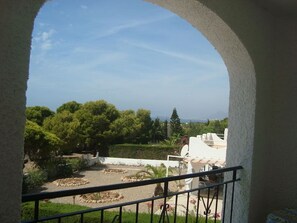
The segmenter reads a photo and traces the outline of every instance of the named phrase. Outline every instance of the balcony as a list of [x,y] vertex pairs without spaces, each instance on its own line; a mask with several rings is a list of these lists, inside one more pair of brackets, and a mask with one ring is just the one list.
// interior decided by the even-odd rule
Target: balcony
[[[31,214],[31,219],[23,219],[22,223],[53,222],[79,222],[83,223],[92,222],[88,216],[90,213],[97,218],[96,222],[104,223],[107,222],[151,222],[149,223],[158,222],[170,222],[174,223],[179,222],[227,222],[224,217],[229,214],[228,222],[232,223],[232,219],[234,192],[236,184],[240,179],[237,172],[243,168],[241,166],[238,166],[196,173],[149,180],[118,184],[67,190],[52,192],[46,192],[34,194],[23,195],[22,199],[22,203],[33,202],[34,210]],[[72,196],[72,197],[84,194],[95,193],[118,190],[129,188],[131,189],[156,184],[161,184],[165,192],[158,196],[149,197],[138,200],[132,200],[128,202],[120,203],[75,211],[68,213],[59,213],[52,215],[43,213],[40,206],[50,199]],[[170,184],[176,182],[190,182],[198,181],[200,180],[199,186],[191,186],[174,192],[170,191]],[[215,181],[204,181],[202,184],[200,179],[211,178],[211,176],[225,176]],[[141,205],[146,205],[149,210],[145,213],[140,210]],[[125,208],[130,207],[128,214]]]

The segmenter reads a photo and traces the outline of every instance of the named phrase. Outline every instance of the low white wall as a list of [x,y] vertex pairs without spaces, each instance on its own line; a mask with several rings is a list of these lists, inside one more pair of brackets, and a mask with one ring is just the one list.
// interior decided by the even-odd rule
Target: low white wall
[[180,162],[176,161],[158,160],[140,159],[121,158],[105,157],[98,157],[98,162],[102,164],[108,164],[121,165],[140,166],[150,165],[155,166],[160,166],[162,162],[166,167],[178,167]]

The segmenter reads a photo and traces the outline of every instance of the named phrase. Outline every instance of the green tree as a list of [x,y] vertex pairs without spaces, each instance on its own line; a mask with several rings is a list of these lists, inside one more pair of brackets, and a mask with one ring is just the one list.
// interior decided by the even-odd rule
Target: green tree
[[224,132],[225,128],[228,128],[228,118],[224,118],[224,119],[220,121],[221,125],[221,127],[223,130],[222,134]]
[[36,123],[41,126],[43,125],[43,121],[48,117],[50,117],[56,114],[47,107],[43,106],[34,106],[32,107],[27,107],[26,110],[26,117],[27,119]]
[[163,124],[162,132],[163,134],[163,139],[167,139],[168,137],[168,122],[166,119]]
[[86,149],[96,151],[100,150],[102,155],[108,155],[107,146],[111,143],[115,136],[111,130],[111,126],[114,121],[119,117],[119,112],[114,105],[110,104],[103,100],[93,101],[83,104],[79,110],[74,113],[75,117],[79,120],[80,124],[78,129],[80,136],[80,142],[85,150]]
[[150,141],[151,137],[152,121],[150,115],[150,111],[148,110],[142,109],[138,109],[136,113],[136,116],[140,124],[140,128],[138,133],[137,136],[137,142],[142,144],[146,144]]
[[211,128],[211,132],[215,133],[222,134],[224,133],[224,129],[227,128],[228,124],[228,119],[226,118],[222,120],[213,120],[209,121],[209,125],[207,125]]
[[111,128],[115,136],[115,143],[137,143],[137,138],[139,131],[140,133],[141,125],[139,119],[137,119],[136,114],[133,110],[126,110],[120,112],[120,117],[118,118],[112,123]]
[[183,134],[183,130],[180,122],[179,116],[178,116],[176,108],[174,108],[170,119],[170,129],[171,135],[181,135]]
[[65,103],[61,105],[61,106],[57,108],[57,113],[59,113],[66,110],[67,111],[71,112],[69,113],[74,113],[78,110],[80,109],[81,105],[81,104],[75,101],[71,101],[66,103]]
[[206,120],[208,121],[204,123],[202,122],[191,122],[188,124],[184,125],[185,133],[186,135],[190,136],[194,136],[203,134],[208,133],[212,133],[223,134],[226,127],[227,129],[228,125],[228,119],[226,118],[222,120]]
[[27,120],[25,129],[24,138],[25,143],[24,144],[24,150],[25,154],[27,154],[31,160],[36,161],[40,161],[48,159],[53,156],[54,156],[56,152],[58,152],[60,148],[63,143],[55,134],[45,131],[42,127],[35,123],[29,120]]
[[173,135],[169,137],[160,143],[163,145],[172,146],[179,145],[179,144],[181,140],[181,136],[179,135]]
[[203,123],[195,122],[189,122],[189,123],[184,125],[185,134],[189,136],[196,136],[201,134],[201,131],[203,127]]
[[78,129],[80,125],[80,123],[78,119],[74,116],[74,114],[67,110],[64,110],[58,113],[57,113],[52,117],[48,118],[44,121],[44,125],[43,127],[47,130],[53,133],[61,139],[64,143],[62,147],[61,146],[62,151],[64,154],[68,154],[74,152],[77,148],[80,141],[80,136],[78,133]]
[[163,130],[161,124],[160,120],[161,119],[157,118],[153,121],[152,130],[152,140],[154,143],[158,142],[157,143],[163,140],[164,140]]

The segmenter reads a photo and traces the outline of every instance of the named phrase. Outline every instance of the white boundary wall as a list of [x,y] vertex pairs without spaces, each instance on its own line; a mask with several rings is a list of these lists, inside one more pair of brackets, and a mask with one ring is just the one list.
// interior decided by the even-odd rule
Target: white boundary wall
[[151,165],[154,166],[159,166],[163,163],[166,167],[177,167],[179,166],[179,162],[177,161],[157,160],[143,159],[137,159],[123,158],[105,157],[98,157],[98,159],[97,161],[102,164],[109,164],[120,165],[139,166]]
[[90,154],[83,155],[82,157],[88,161],[88,166],[90,166],[94,165],[98,163],[105,164],[121,165],[136,166],[144,166],[146,165],[159,166],[163,163],[166,167],[177,167],[179,166],[179,162],[177,161],[159,160],[141,159],[123,158],[107,157],[100,157],[98,151],[95,157]]

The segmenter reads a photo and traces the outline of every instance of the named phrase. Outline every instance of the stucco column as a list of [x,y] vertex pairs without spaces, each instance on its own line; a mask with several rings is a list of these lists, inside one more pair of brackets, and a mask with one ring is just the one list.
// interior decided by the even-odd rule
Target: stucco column
[[[148,0],[164,7],[174,12],[184,18],[205,35],[218,51],[221,55],[228,69],[230,81],[229,130],[228,141],[227,166],[243,166],[244,170],[240,171],[241,182],[236,183],[233,216],[233,222],[248,223],[251,178],[254,137],[255,100],[256,90],[256,78],[254,66],[247,47],[243,44],[247,42],[256,48],[260,46],[251,43],[255,40],[259,42],[259,38],[252,35],[260,32],[259,36],[266,36],[261,34],[262,26],[258,26],[259,22],[254,22],[262,19],[261,15],[256,7],[248,1],[240,0],[220,1],[212,0],[208,1],[200,0]],[[229,202],[232,198],[228,195],[225,216],[226,222],[229,222],[231,214]]]
[[274,40],[275,38],[274,61],[273,66],[274,74],[271,78],[273,81],[271,92],[271,100],[272,104],[271,111],[271,126],[270,145],[266,152],[270,156],[266,156],[265,166],[266,170],[264,177],[265,181],[264,197],[266,210],[273,210],[287,208],[297,208],[297,142],[296,138],[297,134],[297,16],[281,16],[276,19]]
[[1,0],[0,3],[0,92],[0,174],[1,178],[0,185],[0,223],[15,223],[20,222],[20,211],[21,197],[22,179],[23,157],[23,136],[25,121],[25,108],[26,102],[25,98],[26,88],[26,84],[28,77],[31,37],[34,19],[43,1],[34,0]]

